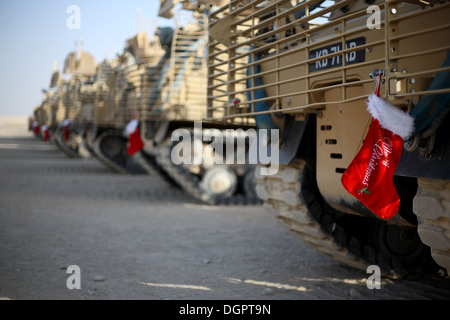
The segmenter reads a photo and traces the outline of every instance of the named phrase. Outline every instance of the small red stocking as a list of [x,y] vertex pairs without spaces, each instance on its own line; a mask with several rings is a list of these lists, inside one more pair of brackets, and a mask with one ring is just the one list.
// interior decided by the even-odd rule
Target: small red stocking
[[126,130],[126,132],[129,136],[129,140],[127,152],[130,156],[134,155],[136,153],[141,150],[144,146],[144,144],[141,138],[138,127],[138,122],[135,118],[127,125]]
[[66,143],[69,139],[69,130],[68,126],[64,126],[64,141],[66,141]]
[[369,97],[368,110],[372,117],[370,127],[363,144],[360,150],[342,176],[341,181],[346,190],[348,191],[379,217],[386,219],[392,218],[398,212],[400,201],[397,191],[393,183],[393,177],[401,156],[403,145],[403,139],[407,139],[413,130],[414,122],[414,118],[379,97],[379,87],[380,77],[378,77],[377,88],[376,93]]
[[45,125],[43,128],[43,135],[44,133],[43,141],[48,141],[50,137],[49,134],[48,128]]
[[67,119],[63,122],[64,126],[64,141],[66,141],[66,143],[69,139],[70,132],[69,130],[69,126],[71,122],[71,120],[69,119]]

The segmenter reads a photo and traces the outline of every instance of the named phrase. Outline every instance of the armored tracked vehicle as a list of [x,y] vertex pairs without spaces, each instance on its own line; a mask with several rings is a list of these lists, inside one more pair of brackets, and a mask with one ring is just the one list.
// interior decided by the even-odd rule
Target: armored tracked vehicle
[[124,134],[124,129],[127,124],[136,114],[136,109],[139,102],[136,98],[135,91],[141,90],[145,71],[155,63],[163,53],[156,35],[151,42],[147,33],[139,31],[137,35],[127,40],[123,54],[119,55],[113,60],[104,62],[98,65],[96,77],[94,84],[95,88],[95,97],[90,105],[84,105],[84,114],[89,114],[89,118],[83,119],[86,127],[85,137],[88,148],[95,157],[108,167],[120,173],[145,173],[132,160],[127,154],[127,138]]
[[[206,115],[206,85],[207,81],[205,59],[207,40],[207,17],[205,13],[215,7],[213,2],[207,5],[201,1],[195,4],[188,1],[161,1],[159,16],[174,19],[176,29],[162,28],[159,32],[161,43],[166,52],[157,65],[148,70],[148,77],[140,96],[141,103],[137,111],[138,131],[144,147],[133,154],[134,159],[150,174],[158,174],[179,187],[201,202],[212,204],[240,204],[259,203],[255,190],[254,167],[246,163],[237,164],[233,162],[225,163],[226,154],[218,151],[229,141],[234,142],[240,136],[234,132],[227,132],[224,127],[218,127],[203,121]],[[212,148],[204,139],[214,140],[213,136],[221,136],[221,140],[219,148]],[[182,7],[173,14],[173,8],[178,3]],[[201,161],[191,161],[197,152]],[[245,140],[245,133],[241,133],[241,138]],[[208,154],[208,160],[204,161]]]
[[[320,252],[348,265],[365,270],[370,265],[378,265],[384,273],[408,274],[436,270],[439,266],[450,271],[450,118],[448,114],[450,93],[450,1],[290,1],[234,0],[210,14],[209,27],[207,120],[225,123],[232,126],[253,121],[258,129],[279,130],[279,171],[274,175],[258,175],[257,195],[264,201],[265,207],[305,242]],[[375,90],[377,78],[380,84],[380,97],[397,108],[414,117],[415,132],[406,139],[393,181],[400,198],[400,208],[392,219],[381,219],[344,188],[340,180],[363,144],[371,122],[366,103],[368,98]]]
[[[66,82],[62,78],[57,68],[57,63],[55,62],[51,78],[49,89],[43,89],[44,96],[41,104],[35,107],[32,116],[29,121],[29,128],[38,136],[46,140],[51,140],[58,127],[58,123],[62,121],[64,116],[64,112],[62,104],[62,96]],[[46,133],[42,132],[45,129]]]
[[83,52],[81,46],[80,49],[68,54],[66,58],[63,73],[70,75],[70,79],[65,82],[60,88],[58,95],[58,118],[59,120],[57,129],[53,135],[52,140],[57,147],[68,156],[72,158],[76,158],[91,157],[84,139],[86,128],[85,123],[85,119],[89,114],[88,110],[92,110],[93,99],[95,98],[96,90],[94,83],[97,65],[93,56],[87,52]]

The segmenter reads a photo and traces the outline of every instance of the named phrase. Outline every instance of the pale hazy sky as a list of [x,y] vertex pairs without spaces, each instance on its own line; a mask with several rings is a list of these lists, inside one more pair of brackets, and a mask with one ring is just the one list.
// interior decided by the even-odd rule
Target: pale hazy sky
[[[84,40],[83,50],[92,54],[98,62],[103,61],[106,52],[109,58],[113,58],[117,53],[122,53],[126,39],[136,34],[138,30],[138,8],[142,8],[143,26],[144,30],[148,24],[151,34],[157,25],[163,26],[172,25],[172,21],[157,17],[157,13],[160,0],[6,0],[0,0],[0,115],[31,115],[35,106],[41,102],[43,95],[40,90],[48,88],[53,68],[54,61],[58,61],[61,72],[66,55],[75,48],[75,42],[80,39]],[[66,11],[71,4],[80,7],[80,29],[68,29],[67,21],[72,15]],[[149,20],[147,25],[144,20]]]

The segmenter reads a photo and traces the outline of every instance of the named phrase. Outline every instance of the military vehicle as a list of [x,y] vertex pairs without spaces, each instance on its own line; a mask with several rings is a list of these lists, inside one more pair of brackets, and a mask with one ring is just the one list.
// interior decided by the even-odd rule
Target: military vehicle
[[[264,200],[264,206],[305,242],[320,252],[348,265],[365,270],[370,265],[378,265],[385,274],[391,273],[399,275],[432,271],[440,266],[450,271],[450,118],[448,114],[450,93],[450,19],[450,3],[446,1],[344,1],[290,1],[234,0],[210,14],[209,27],[207,120],[223,122],[232,126],[254,120],[256,127],[280,131],[279,172],[273,175],[258,175],[257,195]],[[400,208],[392,219],[381,219],[347,191],[341,183],[341,178],[363,144],[371,119],[366,104],[367,99],[375,90],[377,78],[381,83],[380,97],[406,113],[414,116],[415,131],[411,138],[406,139],[393,181],[400,198]]]
[[61,106],[62,97],[62,93],[65,83],[58,70],[57,64],[55,61],[49,87],[48,89],[41,89],[44,95],[41,104],[35,107],[33,111],[33,115],[29,120],[29,127],[38,137],[44,138],[41,131],[42,128],[46,128],[48,132],[48,137],[49,141],[57,129],[59,121],[62,121],[61,117],[64,116]]
[[149,69],[155,65],[164,53],[156,33],[151,42],[147,32],[139,31],[137,34],[126,41],[124,52],[111,61],[106,60],[98,66],[96,78],[94,83],[96,96],[91,105],[84,105],[83,114],[90,115],[83,119],[86,126],[85,137],[88,148],[95,157],[108,167],[120,173],[145,173],[133,160],[127,153],[127,138],[124,134],[124,129],[129,121],[137,115],[137,108],[140,103],[139,97]]
[[58,111],[54,118],[58,118],[58,126],[52,137],[52,142],[63,152],[68,156],[72,158],[76,158],[91,157],[84,140],[85,130],[85,117],[90,114],[86,111],[92,110],[92,104],[96,94],[96,90],[94,82],[97,66],[95,59],[90,53],[84,52],[81,44],[80,47],[67,55],[64,65],[63,73],[70,76],[70,79],[64,82],[60,87],[58,91]]
[[[208,144],[203,141],[205,136],[209,137],[218,132],[223,137],[222,146],[228,141],[238,139],[237,133],[230,133],[209,123],[202,121],[206,115],[206,75],[205,53],[207,42],[207,17],[205,13],[214,7],[214,2],[208,3],[201,1],[194,3],[187,1],[161,1],[159,16],[173,19],[176,28],[165,27],[158,31],[162,46],[166,50],[156,66],[150,68],[147,72],[147,78],[139,95],[140,103],[137,109],[136,118],[140,135],[143,142],[143,148],[132,156],[150,175],[158,174],[179,187],[199,201],[211,204],[251,204],[260,202],[255,193],[254,167],[246,163],[228,165],[225,160],[226,154],[218,152],[220,148],[208,149]],[[179,141],[172,138],[177,132],[187,133],[186,142],[190,147],[193,142],[195,150],[188,148],[179,151],[174,159],[174,149]],[[210,161],[177,161],[188,156],[198,151],[203,157],[205,148],[210,151]],[[180,9],[173,13],[175,4],[180,4]]]

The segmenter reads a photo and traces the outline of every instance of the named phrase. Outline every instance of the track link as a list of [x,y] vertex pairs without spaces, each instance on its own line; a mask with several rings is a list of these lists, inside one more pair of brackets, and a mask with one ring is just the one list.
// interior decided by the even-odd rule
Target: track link
[[431,248],[431,253],[435,261],[441,266],[447,269],[447,273],[450,274],[450,185],[450,181],[432,179],[418,178],[418,191],[414,199],[414,212],[418,217],[418,232],[423,242]]

